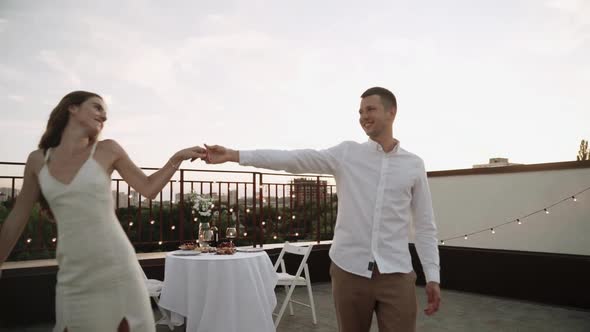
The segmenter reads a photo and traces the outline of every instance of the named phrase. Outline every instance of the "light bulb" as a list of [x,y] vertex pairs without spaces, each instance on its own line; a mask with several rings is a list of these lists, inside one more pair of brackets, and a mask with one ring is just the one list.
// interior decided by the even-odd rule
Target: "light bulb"
[[150,222],[151,225],[154,225],[155,223],[154,219],[153,221],[152,219]]
[[443,240],[441,240],[441,245],[444,245],[445,243],[445,241]]
[[160,241],[159,240],[158,245],[162,245],[162,241]]
[[230,208],[229,211],[231,213],[233,213],[233,208]]
[[292,217],[293,220],[297,218],[296,217],[294,214]]
[[31,243],[32,241],[31,237],[30,239],[29,237],[26,241],[27,243]]
[[549,214],[550,213],[548,209],[545,208],[545,210],[544,208],[545,214]]
[[467,240],[468,238],[467,234],[466,236],[465,234],[464,239]]
[[56,238],[52,238],[52,242],[54,243],[58,240]]
[[572,196],[572,200],[575,202],[577,202],[577,198],[574,196]]
[[298,231],[296,234],[295,232],[295,236],[299,236],[299,235]]
[[133,222],[129,222],[129,225],[130,227],[133,226]]
[[283,218],[280,216],[278,216],[278,220],[281,220]]
[[522,221],[519,219],[517,219],[517,224],[520,225],[522,224]]
[[247,232],[246,232],[242,234],[244,235],[242,236],[247,236]]
[[274,234],[273,239],[275,239],[276,241],[277,237],[276,234],[275,236]]
[[171,226],[171,230],[175,230],[175,226],[173,226],[175,225]]
[[495,234],[495,231],[492,227],[491,229],[491,233],[494,234]]

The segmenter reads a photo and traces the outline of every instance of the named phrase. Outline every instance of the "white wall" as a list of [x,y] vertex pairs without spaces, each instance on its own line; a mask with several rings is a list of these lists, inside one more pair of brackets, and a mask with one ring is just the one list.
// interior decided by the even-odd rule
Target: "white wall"
[[[440,239],[458,236],[512,220],[548,206],[590,186],[590,168],[497,174],[464,175],[429,178]],[[496,229],[495,235],[489,231],[471,236],[465,241],[463,237],[450,241],[445,241],[445,245],[484,248],[590,255],[590,190],[576,197],[578,202],[569,200],[550,209],[550,214],[540,213],[524,219],[522,225],[510,224]]]

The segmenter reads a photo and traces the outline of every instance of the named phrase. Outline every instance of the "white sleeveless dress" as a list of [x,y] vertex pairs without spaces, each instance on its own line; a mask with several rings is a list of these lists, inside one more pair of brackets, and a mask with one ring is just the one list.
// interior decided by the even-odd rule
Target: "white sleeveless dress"
[[128,321],[131,331],[155,331],[155,323],[148,293],[144,281],[144,276],[132,246],[115,214],[111,188],[111,180],[102,167],[94,158],[95,144],[89,158],[81,167],[69,185],[64,184],[53,177],[49,172],[47,164],[52,150],[47,151],[44,165],[39,174],[40,187],[57,221],[58,238],[56,255],[59,267],[56,289],[56,319],[55,332],[62,332],[66,328],[71,332],[115,332],[123,318]]

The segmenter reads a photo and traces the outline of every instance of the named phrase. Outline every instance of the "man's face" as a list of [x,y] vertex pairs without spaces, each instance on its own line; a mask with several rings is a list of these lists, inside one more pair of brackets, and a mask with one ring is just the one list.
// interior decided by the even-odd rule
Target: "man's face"
[[386,110],[379,95],[371,95],[361,99],[359,114],[359,123],[367,135],[371,138],[378,138],[392,126],[395,115],[395,111],[393,107],[389,107]]

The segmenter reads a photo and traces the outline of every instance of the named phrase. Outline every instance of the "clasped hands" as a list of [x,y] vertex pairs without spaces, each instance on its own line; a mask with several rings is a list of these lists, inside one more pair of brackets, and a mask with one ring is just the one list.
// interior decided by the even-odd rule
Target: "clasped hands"
[[230,149],[223,146],[217,145],[210,145],[204,144],[205,147],[204,152],[204,156],[200,158],[208,164],[218,164],[228,162],[239,162],[239,154],[237,150]]

